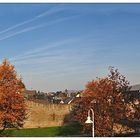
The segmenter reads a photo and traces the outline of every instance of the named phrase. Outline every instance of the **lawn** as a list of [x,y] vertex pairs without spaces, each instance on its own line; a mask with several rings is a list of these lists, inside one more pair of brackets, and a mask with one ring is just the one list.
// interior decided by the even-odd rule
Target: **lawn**
[[70,136],[79,135],[80,133],[80,127],[76,125],[67,125],[65,126],[58,126],[54,127],[42,128],[38,128],[22,129],[18,130],[14,129],[8,129],[4,131],[1,135],[1,136],[12,137],[63,137]]

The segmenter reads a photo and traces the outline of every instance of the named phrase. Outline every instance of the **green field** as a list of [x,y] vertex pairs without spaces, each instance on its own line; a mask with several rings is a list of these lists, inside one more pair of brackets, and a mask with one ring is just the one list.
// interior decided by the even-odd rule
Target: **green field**
[[4,131],[1,135],[1,136],[8,137],[63,137],[70,136],[79,135],[80,133],[80,127],[75,125],[68,125],[64,126],[51,127],[45,128],[38,128],[22,129],[18,130],[14,129],[8,129]]

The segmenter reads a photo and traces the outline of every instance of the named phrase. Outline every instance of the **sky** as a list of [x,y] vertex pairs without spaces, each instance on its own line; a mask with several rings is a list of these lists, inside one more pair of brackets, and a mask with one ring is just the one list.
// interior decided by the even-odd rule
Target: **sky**
[[33,89],[46,92],[63,90],[67,89],[72,90],[80,90],[84,89],[87,82],[99,77],[103,77],[107,75],[109,66],[113,66],[119,69],[120,73],[126,76],[131,85],[136,84],[140,84],[140,30],[140,4],[66,4],[54,4],[16,4],[0,4],[0,60],[1,62],[6,58],[14,65],[18,75],[22,76],[23,80],[27,89]]

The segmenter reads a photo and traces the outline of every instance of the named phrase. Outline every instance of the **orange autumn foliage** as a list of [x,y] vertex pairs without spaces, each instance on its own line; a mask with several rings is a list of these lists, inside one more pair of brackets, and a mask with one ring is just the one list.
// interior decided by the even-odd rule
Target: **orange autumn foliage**
[[25,119],[25,107],[26,109],[24,98],[22,94],[21,95],[23,86],[22,83],[21,85],[22,81],[19,77],[18,79],[14,66],[10,64],[7,60],[4,60],[0,66],[0,127],[4,129],[1,130],[3,130],[6,128],[13,127],[15,128],[22,127],[24,119]]
[[129,82],[125,79],[125,77],[121,75],[118,71],[119,70],[115,70],[111,67],[110,71],[110,75],[109,75],[104,78],[98,78],[87,83],[86,88],[83,93],[81,98],[75,105],[72,112],[74,120],[76,120],[81,123],[84,127],[83,127],[84,132],[91,132],[91,125],[84,124],[87,118],[87,113],[90,108],[94,109],[95,119],[95,136],[112,136],[114,135],[114,131],[113,127],[115,122],[117,122],[125,117],[125,103],[124,96],[123,92],[127,91],[129,86]]

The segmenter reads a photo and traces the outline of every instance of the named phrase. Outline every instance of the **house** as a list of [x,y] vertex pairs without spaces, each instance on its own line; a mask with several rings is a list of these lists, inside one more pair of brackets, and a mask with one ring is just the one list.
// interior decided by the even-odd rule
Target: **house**
[[140,102],[140,85],[134,85],[133,87],[132,85],[129,91],[125,92],[125,98],[128,102],[136,100],[139,100]]
[[64,104],[70,104],[73,100],[75,98],[71,97],[67,97],[67,98],[63,100]]
[[64,104],[64,101],[62,100],[61,99],[60,104]]
[[79,93],[76,93],[75,97],[81,97],[81,92],[77,92]]
[[26,90],[26,88],[23,92],[24,97],[27,99],[34,99],[34,97],[35,97],[37,93],[36,90]]
[[76,102],[78,100],[82,98],[80,97],[68,97],[64,100],[62,100],[61,99],[60,104],[72,104]]
[[75,92],[71,93],[71,94],[70,98],[69,96],[64,99],[63,98],[60,102],[60,104],[70,104],[74,103],[78,100],[81,99],[81,91],[77,91],[79,92]]
[[140,84],[136,84],[138,85],[133,85],[130,87],[130,91],[138,91],[139,90],[140,92]]
[[66,93],[65,93],[61,91],[57,91],[55,95],[60,99],[64,100],[67,96]]

